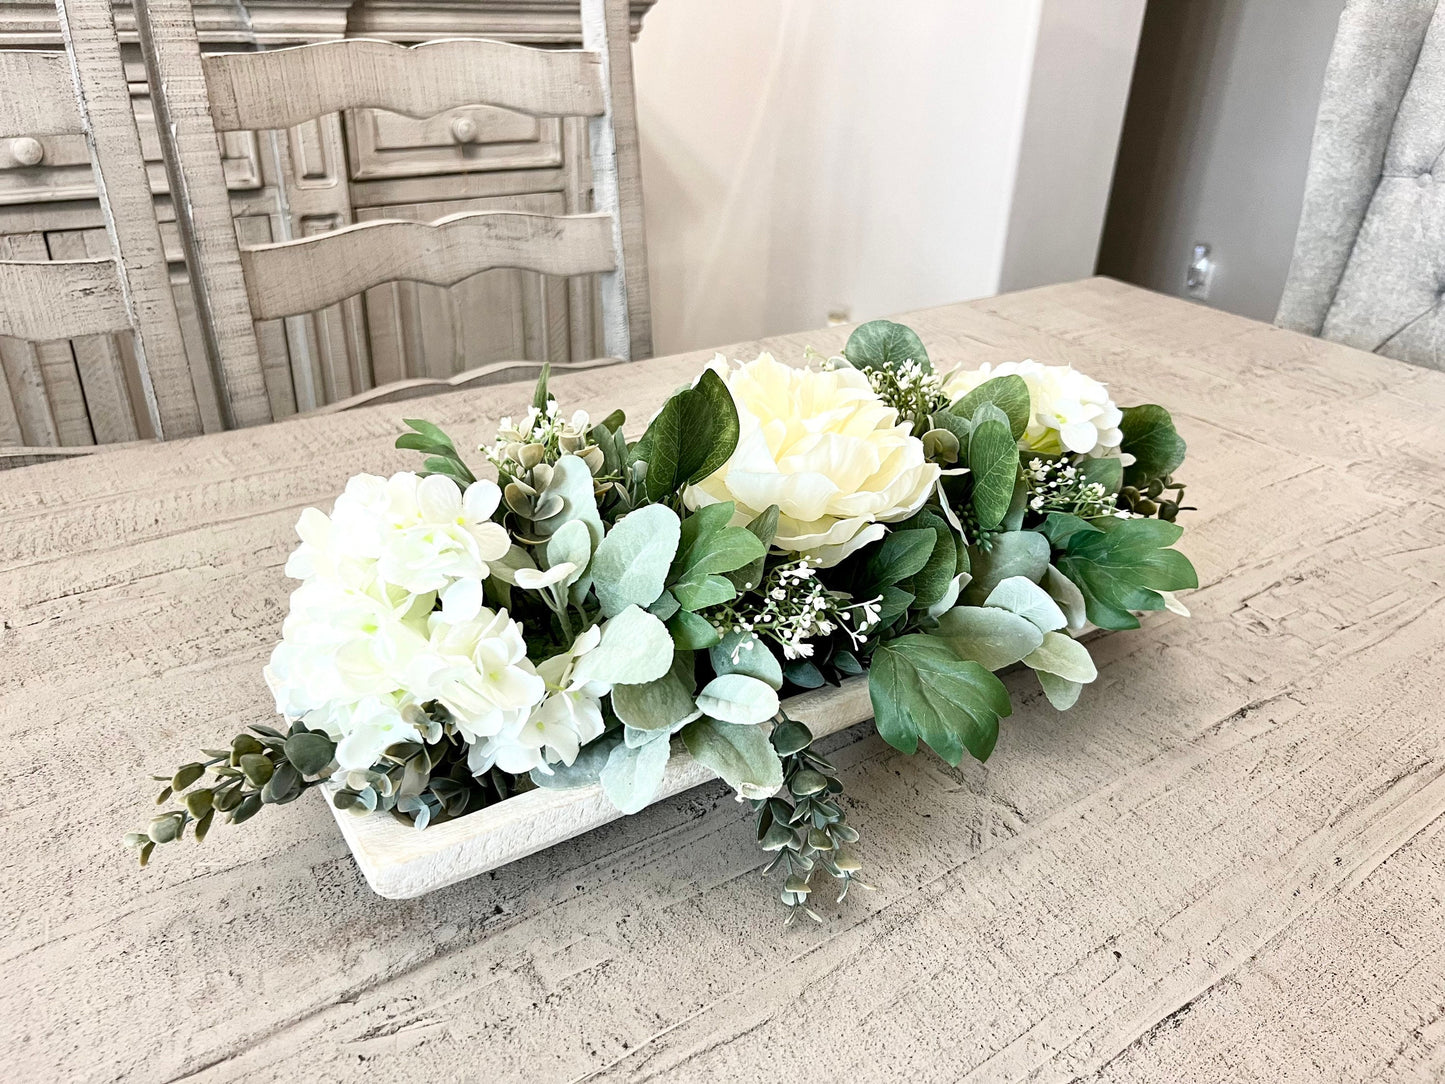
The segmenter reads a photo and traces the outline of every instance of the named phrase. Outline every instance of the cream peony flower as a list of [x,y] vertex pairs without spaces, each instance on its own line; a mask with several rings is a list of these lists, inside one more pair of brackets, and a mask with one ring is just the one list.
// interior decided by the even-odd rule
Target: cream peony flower
[[735,524],[747,522],[775,503],[781,511],[774,546],[815,558],[827,567],[887,533],[884,524],[905,519],[924,505],[939,475],[939,466],[926,461],[923,446],[872,389],[864,372],[845,367],[826,371],[792,368],[765,354],[730,371],[721,354],[712,365],[724,377],[738,409],[741,430],[738,446],[729,461],[711,476],[683,492],[689,509],[729,500],[736,502]]
[[1021,376],[1029,388],[1031,399],[1031,420],[1020,443],[1028,449],[1046,455],[1059,455],[1066,451],[1087,455],[1109,454],[1120,445],[1122,413],[1110,398],[1106,386],[1069,366],[1045,365],[1033,360],[995,365],[985,364],[977,370],[952,372],[944,384],[945,393],[954,401],[992,378],[1009,375]]

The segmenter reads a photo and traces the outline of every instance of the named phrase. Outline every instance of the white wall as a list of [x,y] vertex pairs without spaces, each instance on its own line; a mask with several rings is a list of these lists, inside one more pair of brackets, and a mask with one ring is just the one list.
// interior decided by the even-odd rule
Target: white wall
[[[843,309],[857,319],[995,293],[1002,280],[1043,0],[657,0],[634,50],[657,352],[666,353],[823,325],[830,310]],[[1094,101],[1105,137],[1123,114],[1123,90],[1095,93],[1100,66],[1112,87],[1131,66],[1137,23],[1092,66],[1076,64],[1051,85],[1055,102]],[[1063,260],[1015,251],[1021,269],[1013,278],[1045,281],[1090,273],[1114,151],[1108,140],[1084,168],[1098,192],[1081,231],[1088,258],[1079,258],[1077,237]],[[1143,0],[1047,0],[1047,7],[1137,6]],[[1029,198],[1053,202],[1058,192],[1043,184]],[[1052,126],[1058,118],[1047,108],[1035,123]],[[1117,24],[1104,36],[1120,38]]]
[[1216,265],[1207,304],[1263,320],[1273,319],[1286,277],[1301,207],[1310,147],[1326,65],[1344,0],[1219,0],[1202,3],[1155,1],[1147,14],[1099,270],[1159,291],[1183,296],[1186,270],[1195,241],[1211,244]]

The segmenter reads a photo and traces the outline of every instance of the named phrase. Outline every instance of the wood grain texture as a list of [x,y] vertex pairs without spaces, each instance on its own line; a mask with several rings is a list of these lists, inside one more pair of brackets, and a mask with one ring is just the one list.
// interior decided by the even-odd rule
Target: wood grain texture
[[359,223],[310,237],[241,249],[241,261],[252,312],[257,319],[271,319],[320,309],[387,282],[407,281],[450,287],[484,271],[508,267],[561,276],[605,271],[616,266],[612,216],[603,214],[560,216],[515,212],[463,212],[428,223],[394,219]]
[[[1108,382],[1119,402],[1168,404],[1190,446],[1185,549],[1201,573],[1193,613],[1097,641],[1098,678],[1071,713],[1053,713],[1029,673],[1006,677],[1017,707],[987,765],[902,756],[862,727],[829,739],[873,892],[824,908],[829,924],[780,928],[746,809],[714,782],[497,871],[413,901],[381,901],[367,888],[319,797],[161,854],[142,872],[116,841],[148,816],[150,774],[272,712],[260,671],[278,635],[291,585],[281,573],[301,507],[328,504],[351,473],[415,467],[415,457],[390,448],[407,407],[382,406],[0,473],[0,731],[14,769],[0,817],[0,940],[8,975],[0,993],[7,1076],[18,1080],[471,1079],[534,1081],[828,1077],[859,1080],[1394,1081],[1438,1079],[1445,1064],[1445,711],[1445,376],[1101,280],[908,314],[940,366],[1031,357],[1072,364]],[[567,409],[628,407],[630,433],[712,355],[710,351],[556,379]],[[424,411],[468,448],[531,400],[527,382],[434,397]],[[840,349],[849,327],[726,347],[733,356]]]
[[193,7],[190,0],[134,0],[136,27],[145,61],[166,173],[180,231],[199,323],[219,401],[222,419],[228,428],[265,424],[274,418],[241,270],[239,247],[217,134],[211,119]]
[[489,104],[536,116],[600,115],[604,112],[600,59],[596,53],[576,50],[546,50],[485,39],[443,39],[409,47],[381,40],[350,39],[254,53],[223,53],[203,57],[213,120],[220,131],[288,128],[322,115],[354,108],[379,108],[422,119],[462,105]]
[[29,262],[0,260],[0,335],[43,342],[128,329],[129,318],[113,258]]
[[17,138],[80,133],[82,128],[72,86],[69,61],[64,53],[25,52],[8,50],[0,53],[0,138]]
[[[389,405],[461,390],[472,390],[498,384],[525,381],[536,381],[546,363],[530,361],[508,361],[480,367],[448,378],[419,378],[397,381],[319,408],[314,414],[329,414],[366,406]],[[551,372],[557,376],[586,371],[621,363],[621,359],[604,358],[581,362],[551,362]]]

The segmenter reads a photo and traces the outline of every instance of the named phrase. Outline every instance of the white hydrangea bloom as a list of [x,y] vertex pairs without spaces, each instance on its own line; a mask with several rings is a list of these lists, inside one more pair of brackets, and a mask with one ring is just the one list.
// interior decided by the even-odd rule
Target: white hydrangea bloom
[[[313,508],[304,511],[296,527],[302,543],[287,562],[287,574],[301,580],[265,674],[280,713],[338,741],[337,760],[343,770],[370,768],[389,744],[420,740],[421,704],[437,700],[449,710],[466,741],[490,743],[499,764],[517,732],[547,695],[547,685],[527,658],[523,629],[504,612],[485,608],[482,582],[512,545],[505,529],[490,520],[501,496],[494,482],[476,481],[464,493],[448,478],[402,473],[387,479],[364,475],[352,479],[329,516]],[[530,756],[535,743],[528,741],[519,756]]]
[[923,506],[940,474],[938,465],[927,462],[922,443],[875,392],[864,372],[844,367],[824,371],[792,368],[766,354],[730,370],[720,354],[712,365],[724,377],[739,413],[740,439],[730,461],[711,476],[686,490],[683,497],[689,509],[729,500],[736,502],[735,523],[745,523],[775,503],[781,511],[774,546],[809,556],[825,568],[886,533],[884,524],[903,520]]
[[1058,455],[1066,451],[1086,455],[1111,454],[1122,442],[1121,424],[1123,414],[1110,398],[1106,386],[1067,365],[1045,365],[1033,360],[992,365],[987,363],[976,370],[952,372],[945,382],[945,393],[954,401],[992,378],[1009,375],[1021,376],[1029,388],[1031,400],[1031,418],[1021,442],[1027,448],[1045,455]]

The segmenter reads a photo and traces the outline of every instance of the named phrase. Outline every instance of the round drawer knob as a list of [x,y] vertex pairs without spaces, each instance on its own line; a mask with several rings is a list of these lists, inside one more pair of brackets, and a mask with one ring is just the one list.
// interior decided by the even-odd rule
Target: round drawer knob
[[16,164],[23,167],[32,167],[40,164],[44,160],[45,150],[40,141],[32,137],[19,137],[11,140],[9,144],[9,151]]
[[475,120],[468,116],[458,116],[451,121],[451,133],[455,142],[459,144],[469,144],[476,143],[480,136],[480,130]]

